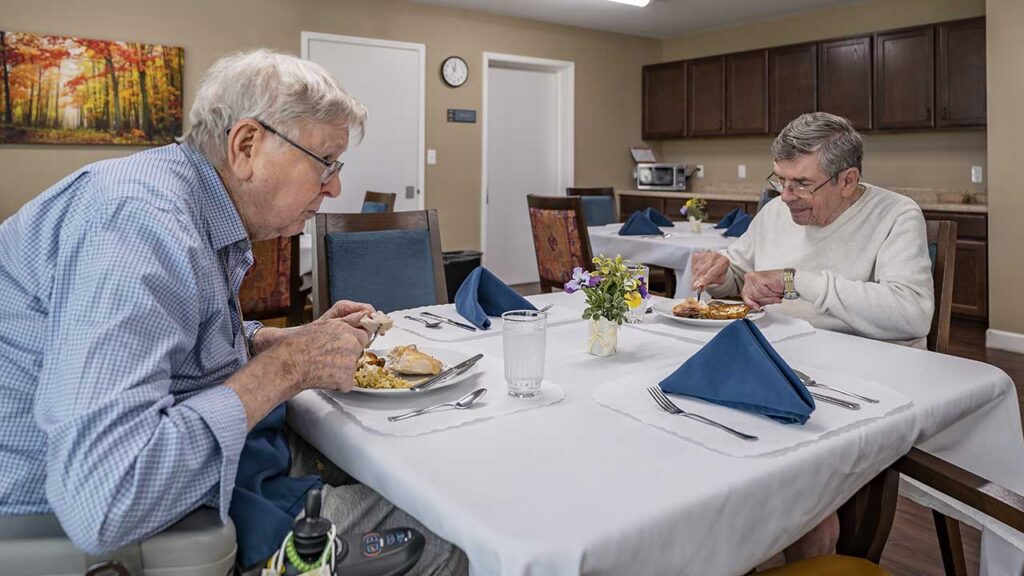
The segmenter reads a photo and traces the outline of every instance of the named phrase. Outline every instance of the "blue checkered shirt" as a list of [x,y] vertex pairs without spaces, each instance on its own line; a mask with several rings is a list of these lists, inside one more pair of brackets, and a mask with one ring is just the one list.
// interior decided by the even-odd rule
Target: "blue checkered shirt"
[[94,163],[60,181],[0,225],[0,516],[54,512],[73,542],[88,552],[101,553],[152,535],[203,504],[217,509],[226,520],[239,458],[248,431],[243,404],[223,382],[247,362],[234,298],[252,261],[251,245],[241,220],[214,168],[195,150],[185,145],[170,145],[118,159]]

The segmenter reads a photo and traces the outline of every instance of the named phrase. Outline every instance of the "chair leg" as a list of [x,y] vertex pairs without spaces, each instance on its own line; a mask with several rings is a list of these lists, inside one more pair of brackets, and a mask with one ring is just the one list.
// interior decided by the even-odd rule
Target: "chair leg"
[[966,560],[958,521],[933,510],[933,518],[945,572],[946,576],[967,576]]

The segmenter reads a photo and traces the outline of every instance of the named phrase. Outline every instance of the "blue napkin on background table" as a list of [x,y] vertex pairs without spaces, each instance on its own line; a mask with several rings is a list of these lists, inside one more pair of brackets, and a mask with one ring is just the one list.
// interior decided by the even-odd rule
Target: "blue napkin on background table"
[[740,213],[745,213],[742,209],[738,208],[734,208],[723,217],[719,222],[714,225],[714,228],[719,229],[726,229],[733,223],[735,219]]
[[663,213],[652,207],[648,207],[641,212],[648,217],[656,226],[674,227],[674,223],[667,217]]
[[500,316],[504,313],[513,310],[537,310],[533,305],[484,267],[478,266],[469,275],[457,291],[455,298],[455,305],[458,313],[477,327],[486,330],[492,325],[489,316]]
[[629,217],[617,234],[621,235],[663,235],[663,233],[659,228],[647,215],[640,211],[638,211]]
[[752,221],[752,217],[743,212],[740,212],[726,230],[723,235],[727,237],[738,237],[744,234]]
[[745,319],[731,322],[699,351],[659,384],[664,392],[694,397],[716,404],[763,415],[786,424],[804,424],[815,408],[814,400],[802,382],[768,342],[752,321]]

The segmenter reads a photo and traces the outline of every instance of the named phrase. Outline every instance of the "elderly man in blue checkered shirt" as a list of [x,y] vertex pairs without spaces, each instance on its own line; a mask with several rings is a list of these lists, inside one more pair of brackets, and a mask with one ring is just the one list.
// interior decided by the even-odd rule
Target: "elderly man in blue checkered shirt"
[[[309,326],[280,330],[242,321],[236,295],[252,262],[251,241],[297,234],[326,197],[340,196],[339,157],[348,147],[349,134],[361,131],[367,112],[321,66],[289,56],[259,50],[222,58],[205,74],[190,114],[190,129],[179,143],[84,167],[50,188],[0,225],[0,516],[54,513],[73,542],[90,553],[101,553],[147,538],[203,505],[236,519],[243,568],[265,559],[274,544],[251,524],[283,514],[285,528],[318,478],[288,478],[289,442],[283,439],[283,402],[304,389],[351,390],[356,362],[369,338],[358,322],[372,307],[343,300]],[[364,485],[324,486],[324,513],[346,531],[405,525],[428,531]],[[428,532],[428,546],[416,573],[449,574],[466,571],[464,554]],[[279,478],[267,473],[270,454],[283,469]],[[250,431],[261,435],[251,454],[245,442]]]

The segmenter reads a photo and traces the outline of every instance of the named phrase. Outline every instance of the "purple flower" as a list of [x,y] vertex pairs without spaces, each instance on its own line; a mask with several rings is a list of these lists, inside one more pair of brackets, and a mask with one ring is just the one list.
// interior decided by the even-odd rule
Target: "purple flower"
[[679,213],[684,216],[687,214],[687,207],[684,205],[680,208]]
[[584,271],[581,267],[575,267],[573,271],[572,279],[564,285],[565,292],[571,294],[579,290],[584,287],[589,287],[595,285],[591,283],[592,278],[589,272]]
[[603,278],[598,275],[590,275],[586,282],[586,287],[592,287],[596,286],[602,282]]
[[638,283],[638,290],[642,298],[647,299],[649,295],[647,284],[645,279],[641,276]]

